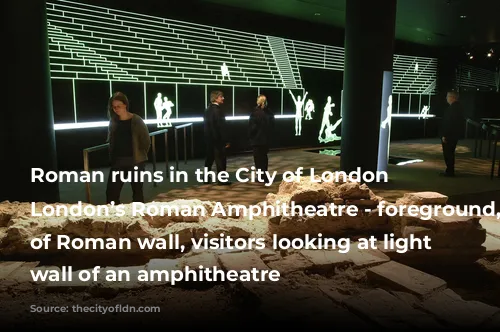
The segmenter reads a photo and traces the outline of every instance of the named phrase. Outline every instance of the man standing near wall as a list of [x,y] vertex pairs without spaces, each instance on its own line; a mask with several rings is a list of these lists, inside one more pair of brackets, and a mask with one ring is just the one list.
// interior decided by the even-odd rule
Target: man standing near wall
[[[205,142],[207,149],[207,153],[205,163],[205,167],[210,171],[215,160],[217,173],[221,172],[226,170],[227,161],[226,156],[226,150],[231,145],[228,143],[225,115],[220,106],[224,101],[224,94],[220,91],[212,91],[210,95],[210,104],[204,114],[204,130]],[[216,182],[220,185],[230,185],[232,182]]]
[[458,93],[454,91],[449,91],[446,98],[449,106],[444,112],[441,130],[441,139],[444,158],[446,165],[446,171],[440,175],[451,177],[455,176],[455,152],[458,141],[462,133],[462,130],[464,126],[464,113],[463,108],[459,101],[458,102],[459,97]]

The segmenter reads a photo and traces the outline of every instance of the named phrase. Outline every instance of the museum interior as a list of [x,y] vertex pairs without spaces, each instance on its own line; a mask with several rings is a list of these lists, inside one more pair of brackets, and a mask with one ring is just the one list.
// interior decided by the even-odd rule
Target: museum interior
[[[8,326],[153,326],[203,326],[233,322],[232,327],[269,322],[301,327],[340,326],[359,328],[500,328],[500,63],[500,2],[496,0],[182,0],[119,1],[115,0],[55,0],[26,2],[9,0],[5,7],[8,65],[8,103],[1,122],[0,249],[0,318]],[[98,207],[108,205],[107,188],[110,158],[108,99],[118,91],[128,97],[128,111],[140,117],[148,128],[150,145],[144,170],[163,173],[161,181],[143,182],[144,204],[152,208],[162,204],[186,208],[198,206],[212,212],[220,206],[223,214],[202,216],[186,215],[74,216],[36,215],[46,205]],[[232,272],[252,269],[280,272],[280,281],[183,280],[173,286],[168,280],[107,280],[102,272],[95,280],[79,280],[79,272],[99,266],[104,271],[128,271],[128,276],[157,270],[171,272],[202,266]],[[196,179],[195,173],[204,167],[209,144],[204,133],[213,90],[222,92],[227,163],[230,185]],[[249,138],[249,123],[259,96],[264,95],[275,122],[268,139],[268,170],[276,176],[268,184],[251,180],[255,149]],[[356,206],[357,215],[261,216],[254,219],[228,211],[231,205],[260,206],[280,203],[304,206]],[[459,135],[454,154],[455,176],[444,176],[446,141],[443,137],[451,109],[450,95],[456,97],[464,115],[453,129]],[[50,236],[82,241],[86,239],[130,239],[131,248],[61,248],[55,243],[36,247]],[[321,174],[336,172],[387,172],[387,181],[327,181]],[[297,243],[308,237],[333,239],[337,246],[316,249],[305,246],[273,247],[275,237]],[[228,236],[247,244],[243,247],[197,248],[193,243],[204,238],[219,239]],[[397,208],[403,206],[432,207],[436,212],[430,217],[382,211],[381,204]],[[417,247],[404,250],[386,246],[389,236],[409,244],[429,238],[432,248]],[[132,185],[125,183],[119,200],[128,212],[134,204]],[[139,248],[143,238],[163,240],[167,247]],[[75,311],[74,306],[108,308],[109,313]],[[79,174],[104,173],[102,181],[84,181]],[[34,280],[35,272],[54,271],[54,279]],[[247,245],[253,238],[266,239],[263,249]],[[295,181],[284,181],[286,172],[298,174],[298,168],[304,171]],[[370,248],[359,248],[359,243],[371,236],[376,240]],[[352,249],[341,252],[340,239],[349,239]],[[124,306],[150,308],[141,312],[121,311]],[[459,207],[450,215],[445,215],[446,208]],[[34,179],[34,168],[44,175]],[[176,175],[183,172],[188,175],[183,181]],[[73,308],[65,313],[53,308]]]

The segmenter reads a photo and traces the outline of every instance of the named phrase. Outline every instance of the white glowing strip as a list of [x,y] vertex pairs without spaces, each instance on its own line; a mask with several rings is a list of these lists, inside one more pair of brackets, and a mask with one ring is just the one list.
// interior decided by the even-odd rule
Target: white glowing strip
[[226,120],[229,121],[247,120],[249,119],[249,116],[229,116],[231,117],[226,117]]
[[431,114],[426,115],[414,114],[392,114],[391,117],[395,117],[410,118],[429,118],[436,117],[435,115]]
[[409,164],[423,162],[423,160],[417,159],[413,160],[411,160],[397,163],[396,165],[399,166],[401,166]]
[[108,127],[109,123],[109,121],[101,121],[99,122],[93,122],[73,123],[64,123],[54,124],[54,130],[63,130],[76,129],[95,128],[104,127]]
[[[78,129],[93,128],[108,127],[109,123],[108,121],[101,121],[97,122],[93,122],[71,123],[64,123],[54,124],[54,130],[61,130]],[[199,122],[203,122],[203,117],[191,117],[193,118],[188,118],[170,119],[171,123],[187,123],[192,122],[196,123]],[[235,121],[248,120],[250,116],[231,116],[226,118],[227,121]],[[295,118],[295,115],[276,115],[275,118],[278,119],[290,119]],[[156,124],[159,122],[155,119],[151,119],[143,121],[147,124]]]
[[[69,79],[108,80],[195,84],[224,84],[232,86],[255,86],[285,88],[302,88],[299,66],[343,71],[344,65],[344,48],[284,39],[178,21],[69,1],[60,0],[47,2],[52,78]],[[434,93],[438,59],[400,55],[395,55],[393,64],[394,70],[394,92],[413,94]],[[214,77],[221,62],[227,62],[235,81],[222,82]],[[159,70],[143,68],[156,65]],[[418,71],[414,72],[415,63],[418,63]],[[69,54],[72,64],[67,64]],[[168,75],[173,72],[181,77]],[[169,66],[173,71],[164,71]],[[195,67],[197,72],[190,72]],[[219,53],[214,55],[214,49]]]

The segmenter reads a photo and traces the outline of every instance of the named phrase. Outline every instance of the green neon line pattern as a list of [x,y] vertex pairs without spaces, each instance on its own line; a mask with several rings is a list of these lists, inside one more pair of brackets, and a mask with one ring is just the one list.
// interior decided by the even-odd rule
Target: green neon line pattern
[[[299,68],[319,68],[327,70],[344,71],[344,49],[340,47],[287,39],[201,25],[63,0],[55,1],[47,1],[48,28],[51,74],[52,79],[95,80],[207,85],[225,85],[235,87],[248,87],[294,89],[303,89]],[[437,67],[437,58],[394,55],[393,70],[393,93],[408,94],[435,94]],[[222,63],[227,63],[231,79],[223,78],[221,72]],[[370,60],[367,56],[367,66]]]

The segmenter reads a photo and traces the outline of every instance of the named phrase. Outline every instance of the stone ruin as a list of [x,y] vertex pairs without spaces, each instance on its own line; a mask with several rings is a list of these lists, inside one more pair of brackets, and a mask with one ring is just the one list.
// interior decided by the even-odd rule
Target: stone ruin
[[[246,282],[230,285],[231,294],[239,294],[257,306],[263,315],[285,320],[309,314],[312,321],[322,318],[335,324],[340,320],[359,327],[365,326],[367,320],[381,327],[423,328],[462,327],[498,328],[500,324],[500,308],[477,301],[466,300],[449,288],[447,281],[408,266],[422,264],[470,264],[485,255],[485,239],[489,239],[490,253],[500,254],[500,233],[493,238],[481,225],[479,217],[447,217],[439,214],[428,220],[407,215],[396,216],[378,215],[377,205],[385,199],[376,195],[365,185],[354,182],[336,183],[314,183],[304,179],[295,183],[281,183],[277,194],[269,193],[265,200],[269,205],[278,201],[306,205],[355,205],[360,207],[358,216],[322,217],[290,217],[258,218],[250,221],[242,217],[230,216],[223,218],[197,217],[96,217],[92,218],[62,217],[31,217],[30,203],[0,202],[0,290],[11,292],[15,285],[32,285],[46,292],[77,292],[96,297],[112,297],[123,291],[133,296],[150,287],[178,287],[199,289],[200,285],[188,284],[170,285],[168,281],[142,282],[135,280],[124,282],[110,282],[100,277],[98,281],[82,282],[77,279],[78,270],[73,272],[73,281],[30,281],[30,270],[61,270],[61,264],[49,263],[39,264],[43,257],[63,254],[54,247],[35,252],[30,246],[30,240],[36,237],[43,238],[45,234],[66,235],[72,238],[167,238],[178,233],[181,244],[189,246],[192,238],[199,239],[206,233],[213,237],[219,237],[220,232],[235,238],[263,237],[268,239],[273,233],[282,238],[295,238],[319,233],[331,237],[348,237],[355,242],[361,237],[376,236],[392,233],[401,238],[430,236],[432,250],[414,250],[401,254],[391,250],[378,249],[360,250],[353,245],[348,253],[341,253],[337,250],[275,250],[268,248],[261,250],[200,250],[188,249],[184,254],[159,250],[144,251],[137,247],[128,252],[146,259],[135,265],[125,257],[126,267],[118,264],[116,258],[126,253],[112,251],[113,256],[104,270],[126,269],[134,277],[140,270],[173,271],[189,266],[194,269],[200,266],[237,271],[254,268],[261,270],[279,270],[281,277],[277,284]],[[390,205],[446,205],[449,197],[433,192],[406,193]],[[78,251],[73,259],[90,264],[82,269],[92,269],[95,255],[102,257],[102,252]],[[216,202],[180,199],[168,203],[186,205],[202,205],[210,212]],[[21,261],[23,256],[34,257],[31,261]],[[305,308],[312,308],[309,313],[304,312]],[[39,209],[45,204],[37,203]]]
[[[356,238],[393,233],[398,237],[430,237],[432,250],[414,250],[401,254],[394,251],[380,249],[392,259],[413,264],[424,263],[430,256],[434,265],[438,259],[444,263],[468,263],[476,261],[486,251],[482,245],[486,238],[486,230],[480,226],[480,217],[448,217],[440,213],[427,220],[406,214],[389,217],[375,208],[385,199],[374,194],[367,185],[356,182],[333,183],[329,182],[312,182],[305,178],[297,182],[282,182],[277,193],[268,193],[265,202],[269,204],[294,202],[299,205],[357,205],[359,212],[357,216],[278,216],[269,218],[263,217],[250,221],[243,216],[214,217],[180,216],[131,217],[129,213],[122,217],[32,217],[30,203],[8,202],[0,202],[0,256],[58,254],[54,245],[47,250],[33,250],[30,245],[30,240],[35,237],[42,237],[46,234],[59,235],[66,235],[72,238],[129,238],[133,240],[139,238],[163,238],[168,239],[170,234],[179,234],[180,244],[190,247],[192,238],[199,239],[206,233],[211,237],[218,237],[220,233],[236,238],[261,237],[269,239],[273,233],[279,237],[300,238],[307,234],[316,235],[320,232],[323,236]],[[433,192],[406,193],[394,203],[386,202],[386,205],[446,205],[449,197]],[[215,202],[181,199],[168,202],[169,204],[190,205],[203,205],[208,213],[212,211]],[[145,252],[137,247],[127,253],[161,257],[165,256],[165,250]],[[45,203],[38,202],[36,207],[41,209]],[[162,202],[152,202],[146,204],[159,204]],[[93,252],[80,251],[84,254],[89,254]]]

